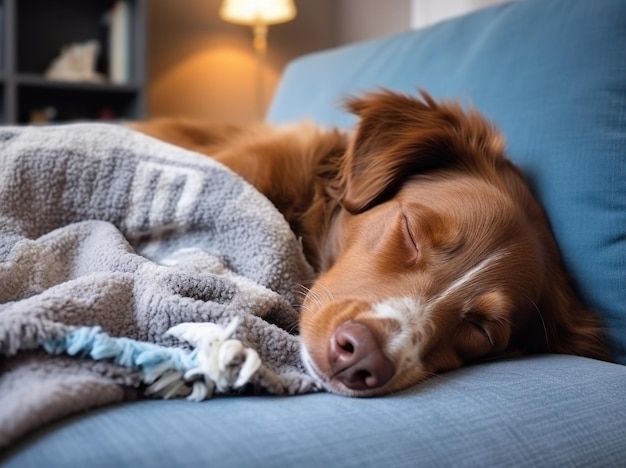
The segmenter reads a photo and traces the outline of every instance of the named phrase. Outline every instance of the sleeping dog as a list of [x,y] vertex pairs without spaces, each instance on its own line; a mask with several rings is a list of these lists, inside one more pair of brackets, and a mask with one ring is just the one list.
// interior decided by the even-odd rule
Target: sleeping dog
[[305,255],[319,275],[302,300],[300,329],[302,357],[309,372],[326,390],[350,396],[368,396],[398,391],[439,373],[476,361],[539,352],[571,353],[610,361],[598,318],[583,305],[570,284],[546,218],[518,169],[504,156],[504,137],[476,110],[464,111],[457,103],[437,102],[425,93],[418,98],[383,90],[346,100],[346,108],[358,116],[358,123],[353,133],[318,128],[309,124],[280,127],[260,125],[242,128],[171,119],[135,123],[130,126],[149,135],[213,157],[238,172],[276,205],[302,240]]

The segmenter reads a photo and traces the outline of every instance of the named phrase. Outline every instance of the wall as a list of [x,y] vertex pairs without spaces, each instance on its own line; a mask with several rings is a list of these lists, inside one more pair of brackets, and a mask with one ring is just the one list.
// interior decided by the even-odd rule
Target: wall
[[[185,116],[238,124],[245,124],[256,120],[256,57],[252,48],[252,28],[226,23],[217,16],[221,0],[149,0],[148,5],[148,112],[150,117],[167,116]],[[329,19],[335,19],[335,0],[302,0],[297,3],[299,13],[294,21],[269,27],[268,41],[269,47],[264,76],[266,101],[270,99],[284,65],[292,58],[311,51],[335,46],[337,42],[335,23],[329,24]]]
[[337,5],[338,35],[338,44],[344,44],[364,40],[395,33],[410,29],[411,25],[411,16],[412,0],[388,0],[384,1],[376,0],[338,0]]
[[[150,117],[166,116],[185,116],[238,124],[246,124],[258,119],[256,108],[256,58],[252,48],[250,28],[226,23],[219,18],[218,13],[221,0],[149,0],[148,4],[148,111]],[[294,21],[269,27],[269,47],[264,76],[266,103],[270,100],[286,63],[299,55],[344,44],[399,32],[414,27],[421,27],[443,19],[507,0],[295,0],[299,12]]]
[[456,16],[499,3],[503,3],[511,0],[388,0],[384,2],[380,0],[337,0],[338,44],[345,44],[400,32],[412,28],[420,28]]
[[456,16],[460,15],[495,4],[508,2],[512,0],[411,0],[411,26],[415,28],[419,28]]

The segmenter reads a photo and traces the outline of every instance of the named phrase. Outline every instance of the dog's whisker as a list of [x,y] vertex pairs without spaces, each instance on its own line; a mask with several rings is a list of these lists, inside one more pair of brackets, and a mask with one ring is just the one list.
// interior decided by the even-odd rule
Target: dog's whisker
[[314,312],[314,310],[311,305],[307,304],[305,305],[303,304],[301,308],[302,311],[305,312],[310,312],[308,313]]
[[319,307],[323,306],[325,301],[330,302],[333,300],[332,295],[326,288],[322,288],[320,292],[320,290],[307,289],[306,298],[308,299]]
[[324,300],[325,298],[326,300],[326,301],[330,302],[334,301],[334,294],[331,289],[327,286],[324,285],[322,289],[322,290],[325,294]]

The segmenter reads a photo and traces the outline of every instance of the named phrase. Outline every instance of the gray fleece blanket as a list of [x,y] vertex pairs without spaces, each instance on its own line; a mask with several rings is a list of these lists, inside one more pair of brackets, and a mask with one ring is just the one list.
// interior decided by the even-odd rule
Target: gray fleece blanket
[[269,201],[238,176],[216,162],[118,126],[102,124],[77,124],[54,127],[0,127],[0,448],[45,423],[79,411],[148,394],[158,397],[184,397],[200,400],[217,393],[252,391],[294,394],[315,389],[300,362],[296,335],[298,287],[313,277],[298,242],[282,216]]

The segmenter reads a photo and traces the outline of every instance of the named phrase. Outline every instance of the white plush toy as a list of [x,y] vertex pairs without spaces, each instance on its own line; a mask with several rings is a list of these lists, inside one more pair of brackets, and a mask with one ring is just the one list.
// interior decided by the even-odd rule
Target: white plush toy
[[55,58],[45,73],[45,77],[52,80],[73,81],[100,82],[105,81],[105,77],[95,71],[97,57],[100,50],[100,46],[97,40],[90,40],[83,43],[75,43],[63,47],[59,56]]
[[[233,319],[229,325],[225,328],[213,323],[182,323],[169,329],[166,333],[192,344],[198,351],[198,367],[185,372],[184,381],[196,381],[200,377],[202,385],[194,385],[193,392],[186,398],[198,401],[211,396],[214,389],[222,393],[243,387],[257,371],[261,365],[261,360],[257,352],[253,349],[244,347],[240,340],[230,339],[239,323],[238,319]],[[149,393],[156,393],[161,392],[165,380],[152,386]]]

